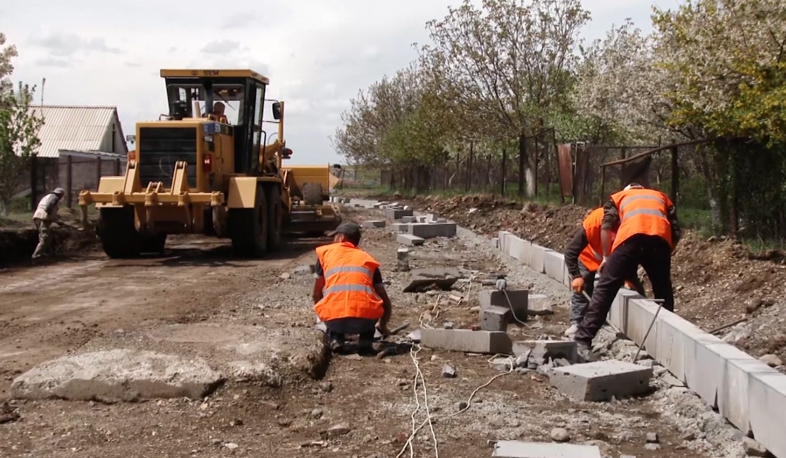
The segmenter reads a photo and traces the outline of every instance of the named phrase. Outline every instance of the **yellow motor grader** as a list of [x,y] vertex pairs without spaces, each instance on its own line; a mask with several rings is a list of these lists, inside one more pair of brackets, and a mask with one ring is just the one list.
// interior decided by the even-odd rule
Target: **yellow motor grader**
[[[284,138],[284,102],[265,99],[268,78],[250,70],[161,70],[168,96],[169,112],[157,121],[136,123],[136,149],[129,157],[124,177],[101,177],[97,192],[81,191],[79,200],[83,221],[87,225],[87,206],[94,203],[100,214],[97,231],[105,252],[111,258],[133,257],[143,253],[162,253],[169,234],[202,234],[230,238],[236,255],[258,257],[281,246],[283,233],[321,234],[338,226],[341,216],[337,207],[325,204],[329,190],[329,166],[282,167],[282,161],[292,156]],[[278,124],[275,141],[270,142],[264,127],[265,122]],[[271,102],[273,122],[265,118],[265,101]]]

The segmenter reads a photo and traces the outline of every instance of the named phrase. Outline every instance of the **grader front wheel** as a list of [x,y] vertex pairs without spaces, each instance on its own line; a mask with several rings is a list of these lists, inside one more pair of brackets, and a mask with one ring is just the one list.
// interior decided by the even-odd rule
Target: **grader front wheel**
[[142,243],[142,238],[135,228],[133,207],[129,206],[125,206],[121,208],[101,208],[98,223],[98,235],[105,253],[112,259],[117,259],[130,258],[138,256],[140,252]]

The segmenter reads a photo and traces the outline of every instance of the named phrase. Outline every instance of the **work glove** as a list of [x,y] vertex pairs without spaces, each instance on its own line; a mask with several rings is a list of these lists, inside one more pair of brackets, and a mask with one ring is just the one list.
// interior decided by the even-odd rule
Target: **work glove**
[[572,289],[574,293],[579,294],[584,290],[585,284],[583,277],[578,277],[572,280]]

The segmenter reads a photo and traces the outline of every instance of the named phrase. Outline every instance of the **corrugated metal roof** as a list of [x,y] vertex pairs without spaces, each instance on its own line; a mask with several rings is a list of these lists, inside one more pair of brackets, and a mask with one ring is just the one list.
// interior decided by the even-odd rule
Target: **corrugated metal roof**
[[60,149],[58,152],[58,157],[72,156],[83,157],[89,157],[98,156],[110,158],[114,159],[116,158],[125,160],[128,156],[122,154],[110,152],[100,151],[81,151],[66,149]]
[[58,158],[58,150],[95,151],[101,149],[101,142],[107,130],[115,119],[117,111],[116,107],[62,106],[51,106],[44,105],[29,108],[34,112],[43,114],[44,123],[40,130],[39,135],[41,146],[37,153],[40,158]]

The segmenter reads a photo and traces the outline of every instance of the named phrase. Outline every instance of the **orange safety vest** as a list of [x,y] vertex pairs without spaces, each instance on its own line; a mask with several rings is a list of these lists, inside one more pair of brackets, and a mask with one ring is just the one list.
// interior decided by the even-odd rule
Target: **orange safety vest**
[[383,302],[376,293],[373,286],[373,276],[375,271],[380,265],[373,257],[350,243],[342,242],[318,247],[316,251],[325,279],[324,296],[314,307],[316,313],[322,321],[327,321],[344,318],[355,318],[378,319],[384,315]]
[[592,211],[583,221],[583,226],[588,242],[588,244],[580,254],[579,258],[584,266],[591,272],[597,271],[602,260],[601,225],[605,210],[601,207]]
[[667,196],[661,192],[649,189],[638,189],[634,188],[621,191],[611,196],[611,198],[617,207],[620,219],[620,224],[612,247],[612,251],[632,236],[640,234],[663,237],[673,249],[671,234],[671,227],[667,216],[668,210],[673,204]]

